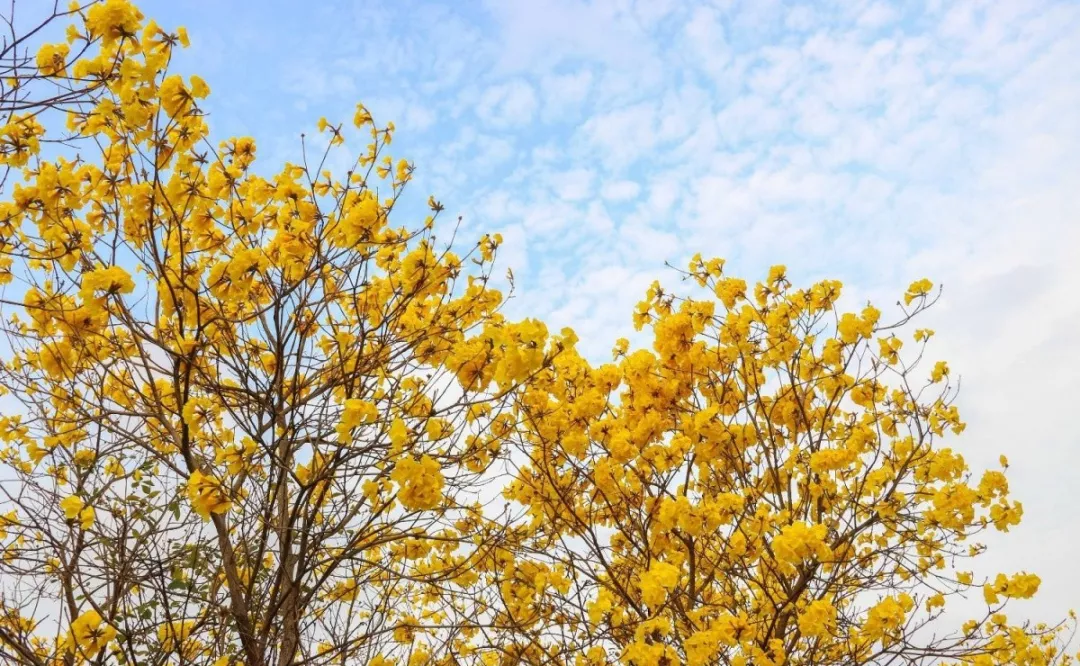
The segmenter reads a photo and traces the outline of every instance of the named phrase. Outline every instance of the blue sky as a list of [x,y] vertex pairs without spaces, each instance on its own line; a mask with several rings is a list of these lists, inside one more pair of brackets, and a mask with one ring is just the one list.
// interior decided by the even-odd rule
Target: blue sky
[[394,154],[416,161],[415,202],[435,193],[452,215],[464,214],[468,236],[499,230],[507,240],[502,259],[518,276],[517,312],[541,315],[555,328],[572,323],[590,353],[602,359],[614,339],[630,332],[630,310],[653,278],[678,280],[662,263],[684,264],[694,252],[728,258],[734,274],[756,279],[773,263],[786,263],[796,283],[833,276],[846,282],[849,305],[871,299],[888,309],[911,280],[927,276],[946,285],[945,298],[925,322],[940,331],[933,350],[964,379],[960,402],[970,428],[955,445],[976,465],[992,465],[1000,452],[1011,458],[1014,491],[1026,506],[1025,524],[993,548],[987,568],[1036,571],[1045,579],[1041,598],[1022,610],[1052,620],[1080,600],[1080,576],[1072,563],[1080,543],[1075,377],[1080,376],[1080,206],[1080,4],[1073,2],[829,2],[802,4],[772,1],[566,0],[486,2],[242,2],[146,0],[140,6],[164,26],[187,25],[192,43],[173,69],[203,75],[214,92],[207,104],[216,134],[256,136],[261,161],[299,160],[299,133],[313,134],[319,116],[348,121],[358,100],[398,127]]

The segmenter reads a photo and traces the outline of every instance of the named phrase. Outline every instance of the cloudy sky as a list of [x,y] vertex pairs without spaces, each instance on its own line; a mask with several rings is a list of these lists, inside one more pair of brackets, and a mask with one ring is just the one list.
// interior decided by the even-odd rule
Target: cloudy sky
[[398,126],[394,155],[411,158],[420,168],[412,195],[420,202],[433,192],[454,215],[464,214],[468,235],[500,230],[507,242],[502,257],[518,278],[517,312],[540,314],[554,327],[574,325],[590,354],[603,361],[614,339],[631,332],[630,310],[653,278],[678,281],[664,261],[682,266],[694,252],[727,258],[733,274],[756,279],[773,263],[786,263],[797,285],[828,276],[844,280],[852,306],[871,298],[887,312],[910,281],[924,276],[946,285],[943,300],[923,321],[938,331],[932,354],[947,359],[962,382],[960,405],[970,427],[953,445],[980,467],[1008,454],[1015,495],[1026,505],[1025,522],[1004,539],[993,539],[982,572],[1029,570],[1043,576],[1041,597],[1014,610],[1050,621],[1080,602],[1080,484],[1076,378],[1080,376],[1080,52],[1080,4],[1073,2],[828,2],[804,4],[773,1],[569,0],[466,2],[243,2],[143,0],[141,6],[164,26],[187,25],[193,43],[175,69],[204,76],[214,91],[208,105],[216,133],[257,137],[262,161],[299,160],[299,133],[312,135],[319,116],[348,121],[358,100]]

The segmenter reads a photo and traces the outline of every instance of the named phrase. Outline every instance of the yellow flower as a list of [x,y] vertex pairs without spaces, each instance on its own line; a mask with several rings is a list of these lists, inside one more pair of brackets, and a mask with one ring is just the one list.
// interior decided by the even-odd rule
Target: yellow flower
[[200,99],[205,98],[210,94],[210,90],[205,80],[198,76],[193,75],[190,77],[191,85],[191,96]]
[[654,561],[648,570],[642,576],[639,584],[644,602],[651,607],[656,607],[663,603],[669,592],[677,585],[680,574],[679,568],[669,563],[660,561]]
[[73,520],[77,518],[84,507],[85,503],[83,499],[76,495],[71,495],[60,502],[60,506],[68,520]]
[[444,439],[452,434],[452,428],[448,422],[444,419],[436,418],[429,418],[426,424],[425,431],[429,439],[434,442]]
[[793,524],[784,526],[779,534],[773,539],[772,548],[778,560],[785,565],[796,565],[808,558],[815,557],[820,560],[828,559],[831,554],[828,546],[825,542],[827,535],[827,529],[825,525],[817,524],[812,526],[800,521]]
[[93,507],[87,506],[80,511],[78,515],[80,522],[80,526],[82,530],[89,530],[94,525],[96,514]]
[[827,636],[836,628],[836,608],[827,600],[822,599],[810,602],[799,616],[798,625],[801,632],[806,636],[815,638]]
[[949,369],[947,363],[943,361],[938,361],[932,370],[931,377],[932,382],[936,383],[941,382],[943,378],[949,374]]
[[917,298],[924,296],[929,293],[933,287],[933,283],[929,280],[925,278],[914,282],[909,286],[907,291],[904,296],[904,300],[905,304],[909,304]]
[[358,128],[362,127],[365,125],[372,124],[373,120],[370,113],[363,104],[357,104],[353,120],[354,125]]
[[55,76],[64,76],[66,72],[67,57],[69,53],[69,45],[62,43],[57,44],[44,44],[39,50],[37,54],[36,61],[37,66],[41,74],[46,77]]
[[873,639],[880,639],[884,637],[891,636],[903,626],[906,618],[906,614],[912,610],[914,603],[909,595],[903,593],[899,595],[884,598],[869,610],[866,621],[863,626],[863,630],[867,636]]
[[379,413],[375,405],[362,399],[349,399],[345,401],[341,419],[337,427],[338,441],[344,444],[349,442],[353,429],[362,425],[371,423],[378,419]]
[[0,541],[1,541],[7,538],[8,534],[7,528],[18,524],[18,513],[14,510],[0,516]]
[[881,312],[871,306],[867,306],[863,311],[861,317],[851,313],[843,314],[837,327],[840,339],[847,344],[854,343],[861,338],[870,339]]
[[101,37],[103,45],[107,47],[119,39],[133,37],[137,34],[143,14],[127,0],[106,0],[105,2],[92,5],[87,12],[86,24],[93,37]]
[[394,641],[401,643],[408,643],[412,641],[415,636],[415,628],[418,622],[414,617],[406,615],[394,630],[393,635]]
[[175,119],[186,113],[193,104],[193,95],[187,88],[179,75],[170,75],[162,82],[160,91],[161,107],[169,116]]
[[71,623],[68,641],[72,651],[88,657],[94,656],[116,637],[116,629],[103,621],[99,613],[94,610],[88,610]]
[[84,300],[96,296],[99,292],[128,294],[132,292],[135,286],[130,275],[122,268],[118,266],[111,266],[107,268],[99,268],[83,274],[80,289],[80,295]]
[[258,450],[258,445],[251,437],[244,437],[241,443],[216,451],[215,462],[226,465],[228,473],[235,476],[252,466],[252,460]]
[[625,338],[619,338],[616,342],[612,352],[613,358],[616,359],[627,354],[629,347],[629,341]]
[[397,463],[390,478],[401,486],[397,497],[405,508],[416,510],[431,509],[437,506],[441,500],[444,481],[441,471],[441,467],[437,461],[425,454],[419,461],[411,457],[404,458]]
[[731,310],[739,300],[745,299],[746,295],[747,284],[744,280],[737,278],[725,278],[717,281],[714,291],[716,295],[724,305],[726,309]]
[[775,265],[770,268],[767,280],[767,284],[771,287],[777,287],[787,282],[786,274],[787,270],[786,265]]
[[409,431],[404,422],[401,418],[394,418],[389,431],[389,436],[393,451],[398,452],[402,451],[409,440]]
[[188,497],[194,509],[205,521],[209,519],[211,513],[221,514],[227,512],[232,506],[220,481],[213,477],[204,474],[197,470],[188,478],[187,489]]
[[51,448],[39,446],[38,442],[30,441],[26,447],[27,453],[31,460],[36,464],[40,462],[45,457],[53,450]]
[[115,476],[122,476],[127,472],[118,458],[112,457],[107,459],[104,469],[105,473]]
[[894,336],[889,338],[879,338],[880,356],[890,365],[896,365],[899,361],[899,351],[903,345],[903,341]]

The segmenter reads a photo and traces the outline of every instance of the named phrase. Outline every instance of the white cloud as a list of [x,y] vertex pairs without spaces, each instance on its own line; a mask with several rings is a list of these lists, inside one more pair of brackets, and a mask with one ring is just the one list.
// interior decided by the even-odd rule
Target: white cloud
[[587,97],[593,85],[593,75],[589,70],[585,69],[573,73],[545,75],[541,81],[542,98],[544,107],[543,114],[543,120],[549,120],[560,119],[579,106]]
[[650,213],[657,215],[662,215],[669,212],[680,196],[680,184],[675,178],[659,178],[654,180],[650,183],[647,204]]
[[531,121],[537,106],[537,98],[533,88],[527,81],[515,80],[507,83],[490,87],[481,94],[476,106],[476,114],[483,122],[499,127],[527,124]]
[[655,105],[649,102],[642,102],[631,106],[596,115],[589,119],[581,129],[587,143],[598,154],[601,161],[613,168],[627,167],[647,153],[657,141]]
[[697,64],[705,71],[714,74],[721,72],[731,59],[731,53],[728,46],[723,25],[717,12],[707,7],[698,7],[693,11],[684,28],[687,43],[690,47],[691,56],[697,60]]
[[640,186],[636,182],[628,180],[615,180],[606,182],[601,189],[601,195],[604,199],[617,202],[624,201],[636,198],[640,190]]
[[295,66],[286,71],[283,86],[286,93],[297,94],[302,109],[306,109],[309,102],[313,100],[320,100],[332,97],[352,97],[355,92],[355,86],[351,76],[340,72],[336,73],[328,72],[324,69],[315,66],[310,61],[301,66]]
[[581,201],[591,196],[594,186],[595,173],[589,169],[580,168],[572,170],[552,173],[548,174],[548,180],[556,195],[560,198],[567,201]]
[[570,0],[551,0],[541,3],[524,0],[490,0],[486,5],[499,26],[497,34],[500,44],[498,61],[493,64],[501,70],[543,70],[571,58],[582,57],[609,63],[627,64],[638,63],[648,59],[648,37],[637,20],[618,2]]
[[399,131],[406,133],[417,133],[424,132],[434,124],[437,118],[437,114],[427,102],[417,99],[406,100],[402,97],[369,97],[362,100],[378,122],[383,124],[388,120],[392,120]]
[[899,12],[896,7],[884,2],[875,2],[859,14],[857,21],[858,27],[866,29],[877,29],[894,21],[899,17]]
[[715,121],[722,141],[731,145],[772,136],[782,128],[788,120],[785,112],[770,105],[765,98],[754,95],[744,95],[733,100],[717,113]]

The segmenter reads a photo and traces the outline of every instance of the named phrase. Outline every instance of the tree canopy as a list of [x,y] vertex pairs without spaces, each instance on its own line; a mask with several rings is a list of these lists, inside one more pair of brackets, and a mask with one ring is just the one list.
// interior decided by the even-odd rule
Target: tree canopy
[[[40,44],[30,73],[6,81],[0,165],[12,171],[0,198],[0,276],[4,339],[0,369],[0,657],[12,664],[352,665],[672,664],[1064,664],[1067,623],[1051,626],[1010,623],[1003,611],[1009,600],[1034,596],[1040,579],[1025,571],[978,578],[967,561],[983,553],[979,532],[1014,527],[1023,515],[1002,469],[974,473],[946,439],[963,431],[947,363],[921,364],[933,332],[909,326],[937,297],[928,279],[910,285],[898,322],[882,322],[879,309],[841,312],[836,280],[796,288],[781,265],[755,286],[725,273],[723,260],[695,257],[680,277],[696,286],[679,296],[655,284],[631,316],[652,346],[616,341],[611,363],[596,363],[579,354],[572,329],[552,333],[540,319],[509,320],[490,280],[501,238],[495,233],[464,244],[433,196],[426,219],[409,221],[394,210],[415,169],[389,152],[394,133],[359,104],[350,123],[320,120],[321,147],[301,144],[297,162],[262,168],[253,137],[213,140],[203,105],[207,82],[169,70],[173,50],[188,46],[185,30],[162,28],[126,0],[102,0],[52,15],[73,20],[64,42]],[[951,632],[939,632],[952,599],[974,594],[986,611]],[[327,170],[329,155],[347,141],[364,147],[344,173]]]

